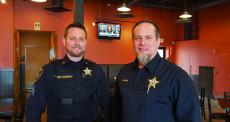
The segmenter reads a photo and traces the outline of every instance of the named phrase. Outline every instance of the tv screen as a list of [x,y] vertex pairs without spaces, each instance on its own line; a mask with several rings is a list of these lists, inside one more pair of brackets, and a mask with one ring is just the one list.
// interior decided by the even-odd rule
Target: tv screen
[[98,25],[98,38],[101,39],[120,39],[121,31],[121,25],[119,24],[111,23],[99,22]]

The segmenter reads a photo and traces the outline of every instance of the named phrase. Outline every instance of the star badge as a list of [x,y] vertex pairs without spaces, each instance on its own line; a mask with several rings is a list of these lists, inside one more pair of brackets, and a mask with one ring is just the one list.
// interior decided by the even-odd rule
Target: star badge
[[84,72],[83,76],[89,75],[89,76],[93,75],[91,74],[92,70],[91,70],[87,67],[82,71]]
[[152,87],[155,89],[157,83],[158,85],[159,81],[158,82],[155,76],[154,78],[150,79],[149,78],[149,83],[147,87],[148,87],[147,92],[148,94],[150,89]]

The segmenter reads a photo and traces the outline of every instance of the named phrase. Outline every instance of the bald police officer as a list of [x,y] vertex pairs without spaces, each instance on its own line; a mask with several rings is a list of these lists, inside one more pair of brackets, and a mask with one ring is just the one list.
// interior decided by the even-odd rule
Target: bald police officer
[[87,33],[85,27],[79,23],[72,23],[66,27],[64,36],[63,43],[66,49],[66,56],[62,59],[51,62],[44,66],[34,85],[34,91],[30,97],[27,107],[26,116],[26,122],[41,122],[41,113],[45,111],[47,105],[47,122],[92,122],[96,119],[97,111],[97,103],[104,113],[105,121],[108,122],[109,116],[108,118],[109,95],[108,88],[105,75],[101,68],[96,64],[91,61],[83,58],[86,47],[87,37]]

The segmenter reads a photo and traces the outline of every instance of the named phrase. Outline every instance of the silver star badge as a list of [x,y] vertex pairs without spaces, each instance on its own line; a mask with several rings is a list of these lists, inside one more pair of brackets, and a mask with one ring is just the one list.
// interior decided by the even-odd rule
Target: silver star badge
[[83,70],[84,74],[82,75],[86,76],[87,75],[91,76],[92,74],[91,75],[92,70],[91,70],[87,67]]
[[155,76],[153,79],[149,79],[149,83],[147,87],[148,87],[147,92],[148,94],[150,89],[152,87],[155,89],[157,83],[158,85],[159,81],[158,82]]

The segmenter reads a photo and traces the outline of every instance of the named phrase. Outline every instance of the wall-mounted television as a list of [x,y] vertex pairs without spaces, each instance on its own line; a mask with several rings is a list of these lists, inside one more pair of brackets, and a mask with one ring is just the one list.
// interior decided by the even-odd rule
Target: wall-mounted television
[[100,22],[99,22],[97,23],[98,31],[98,38],[101,39],[120,39],[121,33],[121,25],[117,23]]

